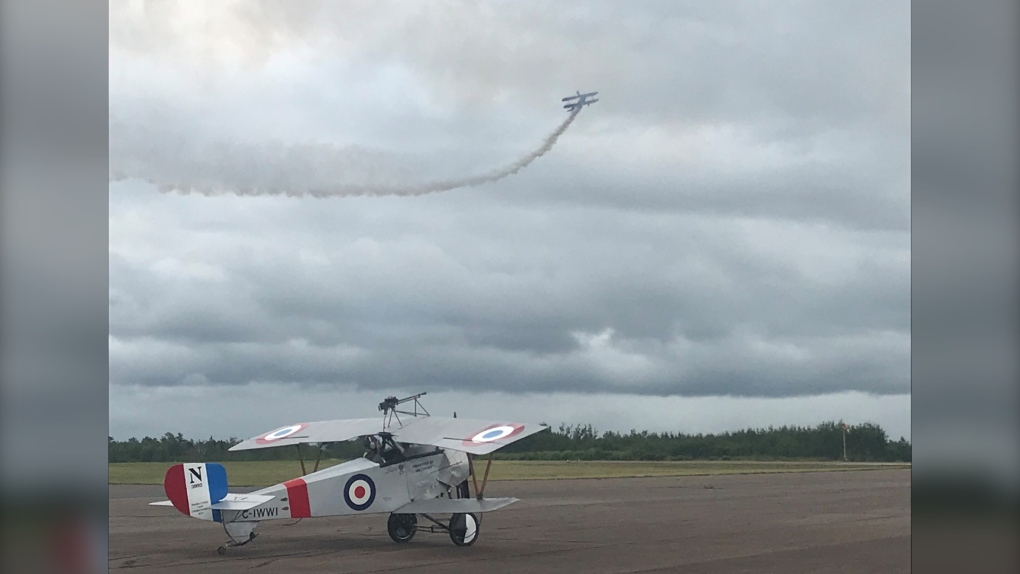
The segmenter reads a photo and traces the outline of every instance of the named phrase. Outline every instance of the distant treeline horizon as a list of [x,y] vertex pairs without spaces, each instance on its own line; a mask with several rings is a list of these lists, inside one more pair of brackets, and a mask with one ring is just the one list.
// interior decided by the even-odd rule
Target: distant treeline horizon
[[[837,422],[827,421],[812,427],[787,426],[740,430],[714,434],[658,433],[632,430],[627,434],[610,431],[601,432],[591,425],[566,425],[529,436],[497,451],[495,458],[519,460],[619,460],[642,461],[726,460],[782,460],[786,459],[843,460],[844,432]],[[238,438],[194,440],[167,431],[162,437],[131,438],[121,442],[109,436],[109,462],[172,462],[286,460],[298,459],[298,449],[286,447],[230,452],[228,448],[242,441]],[[846,460],[858,462],[911,462],[913,445],[903,437],[893,442],[878,424],[864,423],[852,427],[846,434]],[[364,448],[361,440],[323,444],[321,458],[350,459],[363,455]],[[319,448],[303,445],[300,453],[307,460],[315,460]]]

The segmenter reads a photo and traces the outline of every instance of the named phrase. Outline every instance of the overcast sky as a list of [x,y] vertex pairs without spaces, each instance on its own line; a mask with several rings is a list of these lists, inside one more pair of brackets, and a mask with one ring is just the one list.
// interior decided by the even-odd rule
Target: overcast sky
[[[117,438],[179,432],[189,436],[246,437],[295,421],[372,415],[384,395],[429,391],[425,405],[434,413],[547,422],[592,423],[602,430],[640,429],[703,432],[837,420],[881,423],[893,437],[910,436],[910,16],[908,2],[582,2],[111,3],[110,7],[110,433]],[[566,117],[559,98],[578,91],[599,90],[599,102],[584,109],[549,152],[515,175],[488,184],[411,197],[300,197],[313,190],[391,189],[488,174],[534,151]]]

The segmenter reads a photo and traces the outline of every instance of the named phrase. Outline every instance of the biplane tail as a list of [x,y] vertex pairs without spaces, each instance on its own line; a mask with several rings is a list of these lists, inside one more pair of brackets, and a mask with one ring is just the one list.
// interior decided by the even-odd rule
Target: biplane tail
[[156,506],[172,506],[185,515],[205,520],[221,522],[221,510],[241,511],[251,509],[273,499],[273,495],[235,494],[228,493],[226,469],[219,463],[180,463],[170,467],[165,474],[164,489],[169,500],[150,504]]

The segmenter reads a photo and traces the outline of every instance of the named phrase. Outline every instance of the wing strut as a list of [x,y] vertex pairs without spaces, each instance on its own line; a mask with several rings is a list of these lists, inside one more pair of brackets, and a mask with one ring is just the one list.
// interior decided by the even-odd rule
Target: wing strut
[[[302,471],[302,477],[308,474],[306,470],[305,462],[304,462],[301,448],[300,443],[295,444],[298,452],[298,456]],[[323,445],[318,445],[317,454],[313,470],[312,473],[317,472],[321,460],[321,456],[323,451]]]
[[302,471],[302,476],[307,474],[300,446],[300,443],[295,444],[297,450],[299,459]]
[[321,458],[321,455],[323,450],[323,446],[319,445],[315,464],[313,469],[313,473],[317,472]]
[[493,454],[491,452],[488,457],[483,477],[481,488],[478,485],[476,475],[474,471],[473,456],[471,460],[472,462],[470,469],[473,484],[477,499],[482,501],[484,494],[484,490],[487,484]]

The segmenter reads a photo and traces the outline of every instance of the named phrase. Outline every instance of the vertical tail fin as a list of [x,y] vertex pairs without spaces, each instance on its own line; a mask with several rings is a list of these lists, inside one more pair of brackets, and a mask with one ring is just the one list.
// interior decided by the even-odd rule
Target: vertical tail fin
[[165,492],[175,508],[183,514],[205,520],[220,521],[220,511],[212,509],[212,505],[222,500],[227,494],[227,481],[225,468],[217,463],[184,463],[174,465],[167,470],[164,481]]

